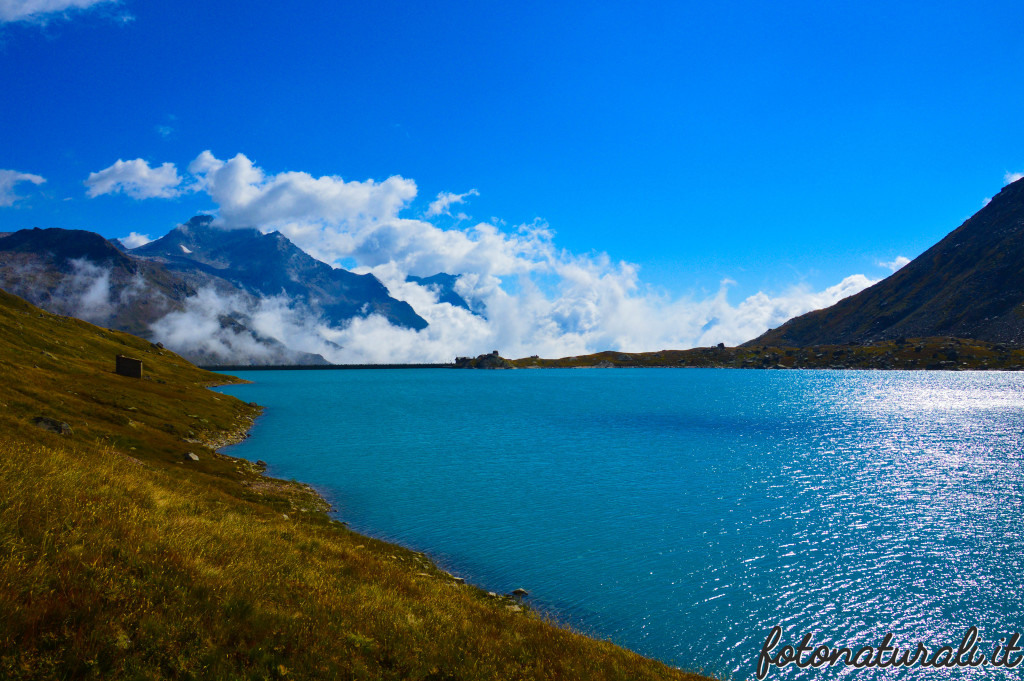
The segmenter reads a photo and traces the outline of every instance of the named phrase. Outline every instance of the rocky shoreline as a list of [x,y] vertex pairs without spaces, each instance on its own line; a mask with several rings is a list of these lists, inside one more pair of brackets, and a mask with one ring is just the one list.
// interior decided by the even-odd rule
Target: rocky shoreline
[[[251,402],[246,405],[254,410],[253,414],[243,416],[232,429],[215,434],[207,434],[201,439],[186,441],[199,443],[213,450],[213,455],[219,459],[233,464],[239,472],[247,474],[240,484],[257,495],[287,499],[292,511],[296,513],[316,513],[331,514],[337,510],[326,498],[311,485],[299,481],[276,478],[266,475],[267,462],[261,460],[253,461],[223,453],[223,449],[249,439],[258,417],[263,413],[263,407]],[[508,601],[507,606],[517,612],[523,610],[521,599],[529,595],[525,589],[518,588],[507,594],[498,594],[474,585],[469,585],[494,599]],[[435,565],[426,554],[395,545],[396,549],[416,555],[424,562],[424,566],[457,585],[467,585],[466,579],[451,574]],[[334,518],[335,522],[347,525],[346,521]],[[365,537],[369,540],[380,541],[371,537]],[[218,383],[207,386],[227,385]]]

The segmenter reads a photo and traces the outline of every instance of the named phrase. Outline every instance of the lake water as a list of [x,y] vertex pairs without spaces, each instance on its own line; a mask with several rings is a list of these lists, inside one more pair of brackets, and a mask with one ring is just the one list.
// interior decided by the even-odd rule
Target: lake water
[[[957,647],[968,627],[978,626],[982,652],[990,653],[995,640],[1024,630],[1024,374],[961,372],[766,371],[669,369],[467,371],[433,370],[280,371],[235,372],[256,383],[219,389],[267,408],[248,440],[227,453],[269,463],[268,475],[310,482],[338,508],[338,516],[359,531],[426,552],[450,572],[497,593],[525,587],[532,602],[578,629],[677,666],[752,679],[762,645],[773,625],[784,627],[783,643],[797,644],[804,634],[813,634],[812,645],[876,646],[889,631],[896,646]],[[893,675],[839,665],[816,670],[772,669],[768,679],[889,677]],[[1024,666],[1013,670],[902,670],[901,678],[1020,678]]]

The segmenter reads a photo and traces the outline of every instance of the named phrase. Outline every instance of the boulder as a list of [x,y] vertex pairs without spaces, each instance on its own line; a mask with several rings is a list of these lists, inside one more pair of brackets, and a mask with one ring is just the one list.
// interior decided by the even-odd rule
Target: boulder
[[69,436],[73,434],[73,430],[69,424],[49,417],[41,416],[33,417],[33,423],[38,427],[60,435]]

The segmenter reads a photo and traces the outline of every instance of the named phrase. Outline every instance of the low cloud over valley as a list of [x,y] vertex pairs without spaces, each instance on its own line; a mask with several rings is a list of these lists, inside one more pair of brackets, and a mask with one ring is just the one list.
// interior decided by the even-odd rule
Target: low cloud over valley
[[[173,347],[205,346],[206,352],[258,353],[259,348],[225,342],[224,317],[244,317],[248,329],[296,351],[319,354],[331,362],[449,361],[455,356],[499,350],[506,356],[565,356],[605,350],[639,351],[741,343],[794,316],[832,304],[876,282],[856,273],[821,292],[798,285],[780,293],[759,292],[734,305],[727,298],[732,281],[723,280],[714,295],[674,296],[642,282],[638,267],[603,253],[578,254],[558,247],[553,231],[541,220],[508,228],[488,222],[474,222],[463,212],[452,216],[453,207],[468,211],[477,190],[439,194],[420,219],[402,216],[419,191],[413,180],[394,175],[382,181],[360,181],[293,171],[269,174],[241,153],[224,160],[205,150],[182,173],[170,162],[154,166],[141,159],[120,161],[89,176],[89,196],[120,191],[138,199],[159,199],[195,192],[207,194],[215,206],[213,225],[226,230],[254,227],[265,233],[278,231],[311,255],[332,265],[357,263],[352,271],[376,275],[394,298],[408,302],[429,325],[420,331],[393,325],[379,315],[358,316],[342,326],[329,325],[307,307],[282,295],[248,300],[225,299],[213,290],[203,290],[151,326],[154,334]],[[406,280],[409,275],[426,277],[441,272],[459,275],[454,288],[472,310],[440,301],[438,290]],[[134,247],[149,238],[135,232],[122,240]],[[899,257],[887,266],[896,269],[905,260]]]

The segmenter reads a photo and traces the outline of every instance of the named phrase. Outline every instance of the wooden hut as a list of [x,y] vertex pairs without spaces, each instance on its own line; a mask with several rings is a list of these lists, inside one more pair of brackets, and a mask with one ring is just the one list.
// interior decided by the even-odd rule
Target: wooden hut
[[142,379],[143,365],[142,360],[128,357],[123,355],[117,355],[116,360],[116,373],[124,376]]

